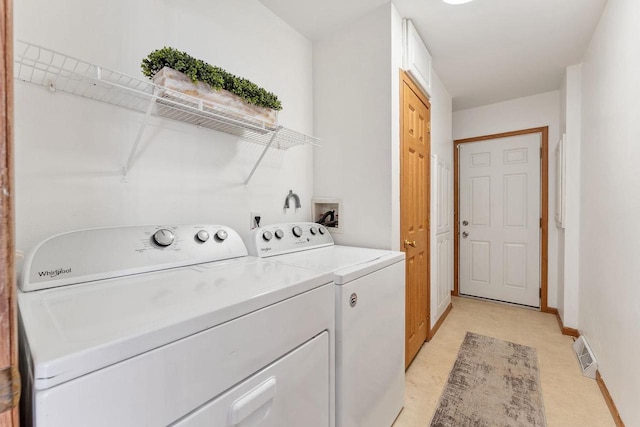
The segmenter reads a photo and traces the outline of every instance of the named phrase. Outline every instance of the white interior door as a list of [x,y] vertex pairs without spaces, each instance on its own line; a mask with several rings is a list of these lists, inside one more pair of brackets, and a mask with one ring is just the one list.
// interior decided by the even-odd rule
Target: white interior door
[[540,306],[540,159],[541,134],[535,133],[459,145],[460,195],[460,294],[475,296],[536,307]]

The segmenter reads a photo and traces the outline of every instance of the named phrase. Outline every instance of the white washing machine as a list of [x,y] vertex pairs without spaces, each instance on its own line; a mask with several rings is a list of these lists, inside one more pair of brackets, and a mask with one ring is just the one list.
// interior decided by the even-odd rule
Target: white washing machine
[[295,266],[322,273],[332,272],[335,285],[336,319],[336,427],[390,427],[403,407],[404,398],[405,298],[405,255],[400,252],[334,245],[333,240],[327,229],[314,223],[292,223],[271,225],[254,230],[248,245],[250,254],[272,260],[287,266]]
[[57,235],[39,244],[28,254],[19,283],[19,308],[23,378],[23,423],[39,427],[244,426],[334,426],[334,293],[332,275],[247,256],[247,250],[238,234],[225,226],[193,226],[100,228]]

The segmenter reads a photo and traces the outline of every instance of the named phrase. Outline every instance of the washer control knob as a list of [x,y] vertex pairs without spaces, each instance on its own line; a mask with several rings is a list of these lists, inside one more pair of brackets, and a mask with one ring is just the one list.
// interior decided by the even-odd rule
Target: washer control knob
[[175,241],[175,237],[174,233],[170,230],[166,229],[160,229],[154,233],[153,238],[156,244],[164,247],[169,246]]
[[316,235],[317,233],[317,228],[314,226],[313,225],[310,229],[310,233],[313,235]]
[[322,235],[324,235],[326,231],[326,229],[325,228],[321,226],[320,228],[319,226],[319,233]]
[[227,231],[223,229],[221,229],[217,231],[215,235],[216,239],[220,241],[225,241],[223,240],[227,239],[228,235]]
[[302,236],[302,231],[301,227],[297,226],[294,226],[292,230],[293,233],[295,237],[299,237],[298,238]]
[[281,229],[277,229],[276,231],[275,229],[275,237],[278,239],[282,239],[284,237],[284,233]]
[[274,237],[270,231],[264,231],[262,235],[263,239],[268,242],[269,241]]
[[206,242],[210,237],[209,233],[205,230],[199,230],[196,235],[197,242],[198,241],[202,243]]

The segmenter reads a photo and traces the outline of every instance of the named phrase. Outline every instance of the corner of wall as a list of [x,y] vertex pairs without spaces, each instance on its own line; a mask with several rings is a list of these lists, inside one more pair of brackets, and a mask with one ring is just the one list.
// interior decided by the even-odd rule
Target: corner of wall
[[391,218],[390,249],[400,251],[400,158],[400,94],[399,71],[402,67],[403,44],[402,23],[402,18],[393,3],[390,3],[391,11],[391,79],[390,83],[392,92],[391,99],[391,197]]

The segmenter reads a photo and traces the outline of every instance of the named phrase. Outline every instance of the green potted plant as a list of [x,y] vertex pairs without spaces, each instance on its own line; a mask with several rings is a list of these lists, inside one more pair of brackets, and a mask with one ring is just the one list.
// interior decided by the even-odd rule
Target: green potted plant
[[[283,108],[276,95],[248,80],[234,75],[219,67],[211,65],[186,53],[170,47],[166,47],[151,52],[141,63],[143,74],[153,80],[155,84],[167,89],[198,98],[202,101],[205,108],[211,109],[220,114],[235,116],[234,118],[245,121],[255,121],[273,128],[277,125],[277,112]],[[172,98],[171,91],[161,94],[166,98]]]

